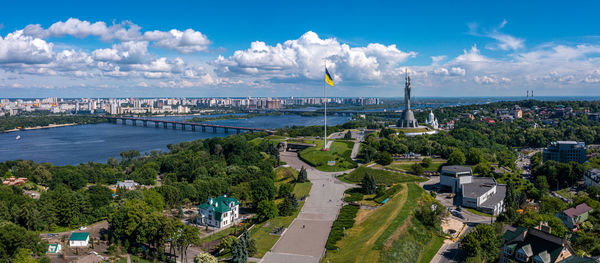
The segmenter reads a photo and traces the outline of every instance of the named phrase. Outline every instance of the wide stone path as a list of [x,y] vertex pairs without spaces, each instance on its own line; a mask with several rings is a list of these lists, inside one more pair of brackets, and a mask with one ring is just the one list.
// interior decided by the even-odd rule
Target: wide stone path
[[274,246],[271,251],[266,254],[260,262],[271,263],[290,263],[319,262],[325,251],[325,244],[329,234],[332,224],[336,217],[343,203],[342,201],[345,190],[353,186],[352,184],[343,183],[333,176],[344,172],[323,172],[313,168],[299,159],[296,153],[290,152],[285,152],[281,154],[281,159],[295,169],[300,169],[303,165],[307,170],[308,177],[313,185],[301,211],[298,216],[283,235]]

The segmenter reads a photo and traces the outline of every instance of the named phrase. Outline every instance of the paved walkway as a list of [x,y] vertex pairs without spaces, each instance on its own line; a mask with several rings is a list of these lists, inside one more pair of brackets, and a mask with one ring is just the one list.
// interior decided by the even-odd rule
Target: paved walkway
[[333,222],[337,216],[339,210],[343,204],[342,200],[344,191],[354,185],[343,183],[333,176],[345,172],[326,172],[318,171],[302,161],[298,158],[296,153],[290,152],[285,152],[281,154],[281,159],[295,169],[299,169],[303,166],[307,169],[308,177],[313,185],[301,211],[298,216],[292,223],[284,234],[273,247],[271,251],[266,254],[261,261],[267,263],[290,263],[319,262],[325,251],[325,245]]

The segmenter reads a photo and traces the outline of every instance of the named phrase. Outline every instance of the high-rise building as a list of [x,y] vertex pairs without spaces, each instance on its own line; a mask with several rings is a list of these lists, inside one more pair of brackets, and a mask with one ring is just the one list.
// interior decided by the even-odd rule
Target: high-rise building
[[584,163],[586,160],[586,148],[584,142],[568,141],[558,141],[550,143],[552,144],[543,150],[543,161],[553,160],[559,162],[567,163],[572,161],[580,163]]

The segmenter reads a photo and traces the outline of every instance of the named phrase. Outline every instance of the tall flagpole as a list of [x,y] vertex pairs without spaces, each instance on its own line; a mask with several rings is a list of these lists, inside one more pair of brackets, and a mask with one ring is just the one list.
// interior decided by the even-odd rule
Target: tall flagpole
[[[325,80],[323,83],[324,93],[323,98],[324,96],[324,145],[323,149],[325,150],[329,149],[327,147],[327,120],[326,116],[327,112],[327,104],[326,89]],[[325,70],[326,68],[326,61],[325,63]]]

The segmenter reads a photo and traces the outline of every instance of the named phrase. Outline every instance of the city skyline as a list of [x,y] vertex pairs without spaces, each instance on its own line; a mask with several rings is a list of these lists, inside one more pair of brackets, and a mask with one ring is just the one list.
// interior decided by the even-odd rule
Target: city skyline
[[[25,3],[6,3],[7,10],[34,5],[25,14],[8,12],[0,21],[0,96],[5,98],[78,97],[317,97],[323,89],[323,62],[327,64],[336,84],[328,93],[335,97],[402,97],[403,74],[406,69],[412,75],[415,97],[496,96],[524,96],[526,90],[535,90],[536,96],[583,95],[595,94],[600,80],[600,45],[593,12],[595,3],[581,7],[560,5],[556,3],[519,3],[518,7],[512,4],[448,3],[427,4],[382,2],[375,5],[366,5],[355,2],[333,3],[325,9],[316,2],[299,4],[266,2],[259,5],[247,2],[147,4],[136,2],[119,3],[110,1],[101,6],[71,2],[51,3],[33,1]],[[43,15],[52,10],[53,16]]]

